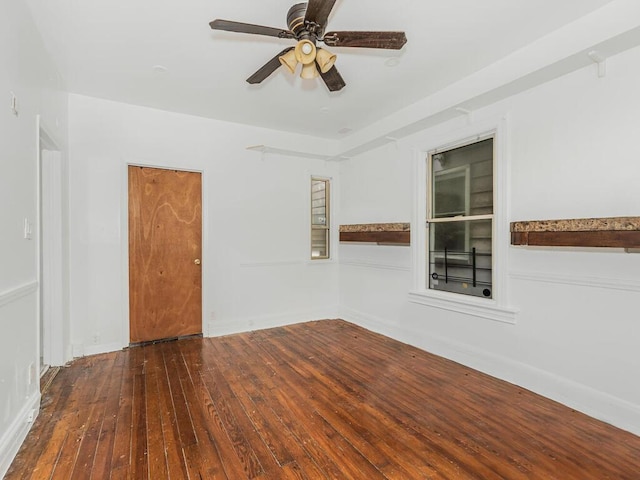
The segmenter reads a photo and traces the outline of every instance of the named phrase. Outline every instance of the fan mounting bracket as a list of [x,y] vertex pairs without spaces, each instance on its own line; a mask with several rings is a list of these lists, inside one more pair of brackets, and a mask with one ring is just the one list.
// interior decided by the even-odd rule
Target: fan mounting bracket
[[332,47],[332,46],[336,46],[339,40],[339,39],[338,35],[334,33],[334,34],[329,35],[322,38],[320,40],[325,43],[325,45]]
[[306,21],[305,24],[305,29],[308,33],[316,36],[317,37],[321,37],[323,33],[324,29],[321,25],[314,22]]

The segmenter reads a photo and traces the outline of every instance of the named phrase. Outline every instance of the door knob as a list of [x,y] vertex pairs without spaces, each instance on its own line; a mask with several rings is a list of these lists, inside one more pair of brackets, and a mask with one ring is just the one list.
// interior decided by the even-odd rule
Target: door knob
[[199,265],[201,264],[201,260],[199,259],[195,259],[194,262],[195,265]]

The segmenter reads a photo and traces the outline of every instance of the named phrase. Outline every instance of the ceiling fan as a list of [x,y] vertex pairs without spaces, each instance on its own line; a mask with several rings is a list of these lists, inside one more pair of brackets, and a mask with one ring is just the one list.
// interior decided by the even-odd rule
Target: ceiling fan
[[306,79],[320,76],[330,91],[340,91],[346,84],[335,66],[336,56],[326,50],[316,46],[317,41],[332,47],[349,47],[391,49],[400,50],[407,41],[404,31],[336,31],[325,33],[327,20],[336,0],[309,0],[308,2],[295,4],[289,10],[287,16],[288,30],[239,22],[217,19],[210,22],[210,27],[215,30],[261,35],[296,40],[296,45],[284,49],[253,74],[246,81],[251,84],[259,84],[281,66],[285,66],[293,74],[298,63],[302,64],[301,77]]

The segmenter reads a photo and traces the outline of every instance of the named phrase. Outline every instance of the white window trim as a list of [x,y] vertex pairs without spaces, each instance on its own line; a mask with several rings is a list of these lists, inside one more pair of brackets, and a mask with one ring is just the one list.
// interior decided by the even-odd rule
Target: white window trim
[[[414,153],[414,202],[414,215],[412,220],[411,241],[413,263],[413,288],[409,295],[409,302],[515,325],[517,310],[509,306],[508,277],[508,261],[510,238],[509,229],[510,167],[507,137],[508,133],[508,118],[504,116],[475,123],[430,140],[428,144],[416,149]],[[429,151],[449,149],[487,135],[494,135],[494,178],[493,249],[494,253],[493,266],[493,299],[486,299],[455,293],[427,289],[427,263],[425,247],[427,238],[425,224],[427,216],[427,158]]]

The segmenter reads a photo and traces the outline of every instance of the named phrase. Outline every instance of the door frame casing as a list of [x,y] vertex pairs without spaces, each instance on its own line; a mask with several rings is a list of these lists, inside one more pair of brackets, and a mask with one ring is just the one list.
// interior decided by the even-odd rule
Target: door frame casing
[[204,292],[208,291],[207,267],[208,257],[208,198],[206,185],[207,181],[206,173],[204,169],[162,165],[155,163],[137,160],[122,162],[121,187],[121,272],[122,300],[121,331],[120,335],[122,348],[130,346],[129,260],[129,216],[128,173],[129,167],[144,167],[168,170],[176,170],[193,173],[199,173],[201,177],[202,222],[201,227],[202,238],[201,269],[201,284],[202,288],[201,305],[201,313],[202,331],[204,336],[209,336],[208,322],[205,321],[205,312],[209,310],[208,299]]
[[[36,365],[40,365],[40,352],[43,351],[43,364],[51,366],[62,366],[68,359],[65,351],[64,336],[66,285],[64,267],[64,222],[65,210],[63,183],[64,177],[62,152],[40,116],[36,115],[37,127],[37,226],[36,235],[38,258],[37,264],[38,296],[37,316],[38,360]],[[43,189],[45,182],[50,193],[56,201],[55,207],[44,212],[43,199]],[[53,236],[43,237],[43,221],[58,226]],[[54,156],[54,164],[45,166],[43,151],[51,152]],[[43,290],[47,284],[55,286],[55,294],[44,298]],[[54,310],[45,312],[46,307]],[[59,256],[52,258],[51,253]],[[43,335],[40,333],[42,324]],[[44,218],[46,212],[48,218]]]

